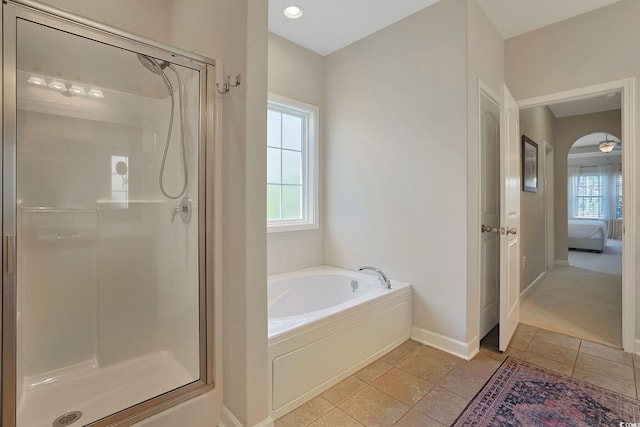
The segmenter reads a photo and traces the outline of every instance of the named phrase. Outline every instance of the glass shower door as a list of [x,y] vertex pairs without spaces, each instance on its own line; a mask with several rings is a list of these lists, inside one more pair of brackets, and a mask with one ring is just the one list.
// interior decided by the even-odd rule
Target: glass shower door
[[[5,19],[5,64],[15,66],[15,75],[5,78],[4,192],[4,233],[15,237],[15,271],[4,277],[3,287],[13,292],[15,317],[15,424],[19,427],[82,425],[99,425],[122,419],[154,405],[152,399],[165,399],[207,384],[205,299],[203,154],[206,65],[161,50],[23,11]],[[4,375],[3,399],[6,403],[7,379]]]

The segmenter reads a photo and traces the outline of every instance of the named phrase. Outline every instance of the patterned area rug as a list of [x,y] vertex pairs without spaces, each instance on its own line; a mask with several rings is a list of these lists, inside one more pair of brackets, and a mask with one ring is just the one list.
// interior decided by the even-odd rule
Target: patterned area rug
[[640,423],[640,406],[638,401],[594,385],[565,376],[532,364],[509,357],[470,403],[452,426],[544,426],[548,427],[571,426],[616,426],[633,425],[628,423]]

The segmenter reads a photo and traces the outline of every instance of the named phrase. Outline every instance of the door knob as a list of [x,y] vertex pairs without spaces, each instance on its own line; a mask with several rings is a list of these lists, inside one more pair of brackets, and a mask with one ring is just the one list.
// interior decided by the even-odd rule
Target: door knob
[[481,225],[481,232],[484,233],[491,233],[489,232],[497,233],[499,232],[499,228],[497,227],[493,227],[485,225]]
[[506,231],[507,229],[506,233],[507,235],[511,234],[515,235],[517,234],[517,230],[518,229],[514,228],[509,229],[507,226]]

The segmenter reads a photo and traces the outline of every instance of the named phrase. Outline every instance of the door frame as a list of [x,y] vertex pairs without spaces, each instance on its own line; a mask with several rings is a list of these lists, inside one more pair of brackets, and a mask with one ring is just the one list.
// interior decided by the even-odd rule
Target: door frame
[[544,171],[544,187],[545,195],[544,199],[545,209],[545,259],[546,271],[555,267],[555,193],[554,189],[555,183],[555,175],[554,171],[555,165],[555,152],[553,147],[548,141],[544,140],[544,150],[545,159],[543,163]]
[[636,221],[637,217],[636,206],[636,167],[638,163],[636,157],[635,142],[635,77],[633,77],[550,94],[518,100],[518,104],[521,109],[583,99],[611,92],[621,92],[622,135],[621,139],[626,143],[622,152],[623,172],[623,228],[622,287],[622,343],[624,351],[635,353],[637,349],[636,340],[636,293],[635,286],[637,275],[635,264],[636,256]]

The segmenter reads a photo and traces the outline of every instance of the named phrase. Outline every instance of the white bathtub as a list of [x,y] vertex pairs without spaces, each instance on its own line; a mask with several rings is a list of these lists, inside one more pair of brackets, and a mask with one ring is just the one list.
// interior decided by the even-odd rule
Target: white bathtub
[[411,321],[411,285],[392,280],[392,289],[387,289],[381,285],[376,275],[323,266],[269,277],[268,286],[269,322],[269,397],[271,416],[274,420],[299,406],[399,345],[410,337]]

